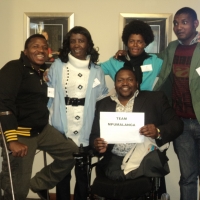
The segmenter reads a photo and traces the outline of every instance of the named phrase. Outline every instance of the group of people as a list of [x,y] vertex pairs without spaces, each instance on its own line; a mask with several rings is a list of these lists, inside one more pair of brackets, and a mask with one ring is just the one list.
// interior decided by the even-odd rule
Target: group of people
[[[145,156],[145,145],[149,143],[162,151],[170,141],[174,141],[174,148],[179,160],[181,175],[180,183],[181,200],[197,200],[197,182],[199,174],[199,144],[198,140],[200,133],[199,91],[200,77],[199,60],[200,50],[198,42],[198,21],[196,12],[192,8],[184,7],[176,12],[174,16],[174,32],[179,40],[171,42],[165,50],[158,55],[148,54],[144,50],[154,39],[153,33],[150,26],[141,20],[134,20],[125,26],[122,35],[122,40],[128,52],[118,51],[116,58],[111,57],[109,60],[98,65],[99,52],[95,49],[91,35],[86,28],[79,26],[72,28],[65,37],[57,59],[52,64],[46,76],[45,72],[46,68],[45,62],[48,58],[48,44],[44,36],[40,34],[34,34],[26,40],[24,50],[21,54],[19,59],[8,62],[0,71],[0,120],[7,143],[7,147],[10,151],[10,162],[13,178],[15,200],[25,200],[28,193],[29,188],[43,199],[47,199],[47,190],[56,186],[57,200],[63,200],[70,199],[70,188],[71,170],[75,164],[73,153],[78,151],[78,147],[82,144],[85,152],[92,148],[99,153],[103,153],[104,157],[99,164],[109,178],[117,180],[135,179],[135,170],[139,167],[141,160],[136,162],[136,152],[143,148],[143,156]],[[100,135],[100,112],[145,112],[145,125],[139,129],[140,134],[145,136],[144,146],[134,143],[122,144],[108,144]],[[87,169],[75,166],[76,183],[74,193],[74,200],[86,200],[88,195]],[[45,167],[31,179],[31,175],[33,162],[36,149],[44,150],[53,158],[53,162]],[[3,146],[2,153],[3,159],[0,183],[1,187],[4,192],[4,200],[12,199],[5,149]],[[110,75],[114,82],[116,93],[108,97],[108,90],[105,81],[105,74]],[[161,90],[165,92],[155,92],[151,90]],[[130,162],[125,162],[130,154]],[[154,88],[155,81],[158,76],[158,80]]]

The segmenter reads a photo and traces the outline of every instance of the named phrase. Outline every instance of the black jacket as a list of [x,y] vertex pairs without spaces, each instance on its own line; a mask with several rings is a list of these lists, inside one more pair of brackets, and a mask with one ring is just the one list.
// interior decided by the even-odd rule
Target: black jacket
[[[160,133],[163,140],[156,140],[157,145],[160,146],[171,141],[175,139],[182,133],[183,129],[183,123],[179,117],[175,113],[171,106],[170,106],[166,97],[163,92],[140,91],[138,95],[135,99],[133,107],[133,112],[145,112],[145,124],[153,124],[160,129]],[[107,97],[97,102],[96,107],[95,115],[91,132],[90,139],[90,146],[93,147],[94,141],[96,138],[100,137],[100,127],[99,122],[100,116],[100,112],[116,112],[116,102],[109,97]],[[111,153],[112,147],[113,149],[114,144],[108,144],[107,150],[103,155],[104,157],[98,165],[103,169],[107,169],[110,162],[113,154]]]
[[[183,129],[183,123],[180,119],[175,113],[171,106],[170,106],[166,97],[163,92],[141,91],[140,91],[138,95],[135,99],[133,108],[133,112],[144,112],[145,114],[145,124],[153,124],[158,128],[160,129],[160,133],[162,138],[162,140],[156,140],[158,146],[161,146],[166,143],[174,140],[175,139],[182,133]],[[116,110],[116,102],[111,99],[110,97],[107,97],[97,102],[96,107],[95,116],[91,132],[90,139],[90,145],[93,146],[94,139],[100,137],[100,125],[99,127],[100,112],[115,112]]]
[[[47,107],[47,103],[48,99],[47,94],[47,86],[43,79],[43,73],[46,68],[45,64],[40,67],[40,74],[32,68],[29,60],[22,51],[20,59],[11,61],[1,68],[0,73],[0,112],[10,111],[14,114],[10,115],[6,115],[0,116],[2,127],[8,141],[17,140],[17,135],[32,136],[36,134],[41,131],[48,122],[48,118],[49,114]],[[28,129],[22,129],[26,127]]]

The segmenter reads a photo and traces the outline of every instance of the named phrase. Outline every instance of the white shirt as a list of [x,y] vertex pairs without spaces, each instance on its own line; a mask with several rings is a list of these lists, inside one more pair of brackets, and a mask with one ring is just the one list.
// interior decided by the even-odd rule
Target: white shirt
[[[87,87],[90,71],[90,69],[88,68],[90,60],[90,56],[87,56],[86,60],[81,60],[77,59],[74,57],[69,53],[68,58],[69,56],[69,60],[65,65],[63,69],[62,84],[64,89],[66,93],[66,97],[75,98],[85,98]],[[84,106],[80,105],[78,106],[66,105],[66,112],[68,124],[68,131],[67,133],[68,137],[72,139],[78,146],[80,145],[78,141],[80,136],[80,134],[79,133],[83,125],[83,118]]]

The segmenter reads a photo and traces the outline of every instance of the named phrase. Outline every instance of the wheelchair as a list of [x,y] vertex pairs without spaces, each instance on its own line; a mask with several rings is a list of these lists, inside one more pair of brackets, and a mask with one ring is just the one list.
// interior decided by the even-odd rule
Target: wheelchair
[[[81,146],[80,144],[79,151],[73,154],[76,161],[76,166],[83,167],[87,166],[88,188],[88,200],[159,200],[157,199],[164,200],[170,200],[170,196],[166,193],[165,188],[165,181],[163,186],[164,177],[150,177],[142,176],[138,178],[130,180],[120,181],[112,180],[108,178],[102,170],[98,167],[97,162],[92,164],[92,157],[98,157],[98,161],[100,160],[99,155],[95,155],[91,149],[89,152],[84,152],[82,144]],[[96,167],[96,177],[91,186],[91,172],[94,167]],[[160,189],[162,185],[165,189]]]

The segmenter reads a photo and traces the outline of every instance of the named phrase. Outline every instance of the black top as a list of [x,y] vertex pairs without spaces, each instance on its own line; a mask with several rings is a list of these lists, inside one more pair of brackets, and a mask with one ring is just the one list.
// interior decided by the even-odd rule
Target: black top
[[0,73],[0,112],[10,111],[14,114],[10,115],[6,115],[0,116],[0,120],[2,124],[3,131],[11,130],[15,130],[19,127],[26,127],[31,128],[30,134],[33,135],[41,131],[48,122],[49,112],[47,108],[47,103],[48,99],[47,94],[47,86],[43,79],[43,73],[46,68],[45,64],[40,67],[40,73],[33,69],[28,58],[27,58],[22,51],[20,59],[11,61],[1,68]]
[[[131,55],[128,50],[128,53],[127,51],[129,58],[129,59],[128,61],[126,56],[123,56],[119,57],[119,60],[122,60],[124,63],[125,61],[124,66],[130,67],[133,71],[135,71],[137,81],[139,85],[140,87],[140,85],[142,82],[143,74],[141,70],[141,66],[143,65],[144,60],[150,57],[149,53],[148,55],[144,50],[143,53],[138,56],[131,56]],[[137,88],[139,89],[141,88]]]
[[[163,92],[140,91],[136,98],[135,97],[133,108],[133,112],[145,112],[144,121],[145,124],[154,124],[158,129],[159,127],[162,140],[156,140],[157,145],[160,146],[175,139],[182,133],[183,129],[183,123],[180,119],[175,113],[171,106],[170,106],[166,97]],[[114,101],[109,96],[97,102],[96,107],[95,115],[91,132],[90,139],[90,144],[92,148],[93,146],[94,140],[100,136],[100,125],[99,121],[100,117],[100,112],[116,112],[116,102]],[[108,151],[112,149],[112,147],[107,150]]]

